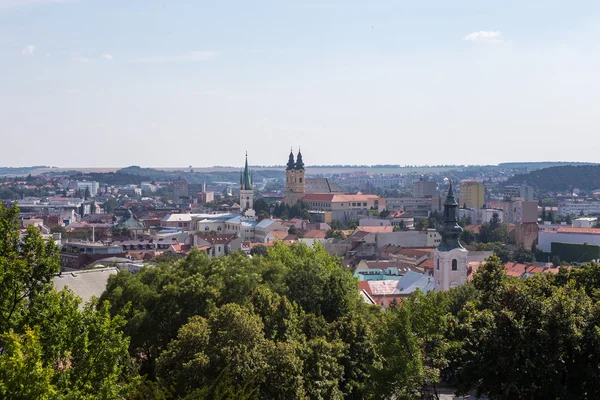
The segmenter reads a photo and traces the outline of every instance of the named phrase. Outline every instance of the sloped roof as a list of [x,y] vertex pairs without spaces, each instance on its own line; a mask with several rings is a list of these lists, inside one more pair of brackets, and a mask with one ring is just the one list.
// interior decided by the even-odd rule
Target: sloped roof
[[360,226],[357,228],[359,231],[366,232],[374,233],[383,232],[393,232],[394,227],[392,226]]
[[100,297],[106,288],[107,282],[110,276],[118,273],[118,268],[103,268],[101,269],[93,269],[70,272],[57,275],[53,278],[53,284],[56,290],[59,291],[67,287],[83,300],[82,304],[90,300],[92,296],[96,297]]
[[434,251],[434,248],[405,248],[396,253],[407,257],[418,258],[425,256],[427,256]]
[[309,239],[324,239],[326,235],[326,232],[321,230],[311,230],[307,232],[303,235],[303,237]]

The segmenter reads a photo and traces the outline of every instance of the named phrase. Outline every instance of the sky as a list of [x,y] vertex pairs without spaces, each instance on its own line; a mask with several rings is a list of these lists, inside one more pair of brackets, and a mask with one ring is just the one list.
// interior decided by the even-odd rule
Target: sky
[[158,167],[243,165],[246,150],[251,165],[285,165],[290,150],[301,147],[305,164],[399,164],[403,165],[490,164],[512,161],[600,161],[600,1],[523,0],[515,1],[381,0],[307,0],[239,1],[161,0],[0,0],[0,166],[46,165],[64,167]]

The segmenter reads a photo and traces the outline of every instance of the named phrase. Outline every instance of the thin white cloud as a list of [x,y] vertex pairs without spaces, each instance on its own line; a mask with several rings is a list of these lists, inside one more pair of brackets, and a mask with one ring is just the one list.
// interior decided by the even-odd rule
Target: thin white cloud
[[34,45],[29,45],[25,47],[21,51],[24,56],[30,56],[34,55],[35,49],[36,51],[36,46]]
[[78,53],[72,53],[72,61],[82,63],[88,63],[90,60],[87,58],[77,54]]
[[77,0],[0,0],[0,10],[5,9],[21,7],[29,6],[39,4],[63,3],[67,3],[72,2]]
[[110,54],[104,54],[103,53],[102,58],[105,60],[109,61],[113,60],[113,56]]
[[499,42],[503,41],[502,36],[500,31],[480,31],[474,32],[466,35],[463,39],[464,41],[479,42]]
[[66,91],[70,94],[78,94],[83,93],[81,92],[83,91],[78,88],[71,88]]
[[191,62],[195,62],[204,61],[213,58],[216,54],[215,52],[207,51],[190,51],[179,55],[169,56],[157,56],[137,58],[132,61],[142,63],[172,63]]

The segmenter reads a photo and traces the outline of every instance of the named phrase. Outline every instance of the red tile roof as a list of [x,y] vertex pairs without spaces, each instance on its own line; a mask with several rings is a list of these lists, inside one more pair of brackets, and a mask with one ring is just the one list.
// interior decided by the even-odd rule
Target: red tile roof
[[600,229],[596,228],[586,228],[566,227],[560,227],[557,232],[560,233],[575,233],[592,234],[596,234],[594,235],[600,234]]
[[303,235],[303,237],[309,239],[324,239],[326,235],[326,232],[321,230],[311,230],[307,232]]
[[434,248],[405,248],[396,253],[398,254],[409,257],[418,258],[428,255],[434,251]]
[[357,228],[359,231],[372,233],[383,232],[393,232],[393,226],[360,226]]

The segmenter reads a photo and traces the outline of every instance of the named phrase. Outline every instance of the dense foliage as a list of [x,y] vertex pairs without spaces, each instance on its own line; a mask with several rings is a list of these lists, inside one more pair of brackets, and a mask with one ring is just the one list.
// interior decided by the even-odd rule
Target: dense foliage
[[0,228],[0,398],[23,399],[424,399],[434,399],[439,382],[454,387],[459,393],[478,392],[492,399],[600,398],[600,265],[592,264],[576,269],[519,279],[506,276],[499,258],[493,256],[475,275],[473,281],[448,292],[416,293],[386,310],[363,303],[352,274],[320,247],[277,245],[254,252],[253,258],[240,253],[212,259],[197,251],[182,259],[168,259],[135,275],[124,271],[111,277],[102,298],[84,306],[68,291],[56,292],[51,285],[52,275],[59,270],[55,245],[45,242],[33,228],[20,239],[15,209],[1,209]]
[[574,188],[578,188],[584,190],[594,190],[600,187],[600,165],[567,165],[565,166],[559,166],[537,170],[526,174],[517,174],[507,180],[508,185],[525,183],[537,188],[541,193],[570,191]]
[[19,238],[18,208],[7,209],[0,207],[0,398],[21,399],[118,399],[138,379],[129,373],[133,364],[127,354],[128,342],[121,329],[124,321],[121,316],[110,317],[108,304],[91,303],[80,308],[80,300],[67,291],[55,292],[50,279],[60,270],[57,247],[51,242],[45,242],[31,225],[24,236]]

